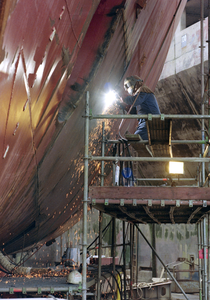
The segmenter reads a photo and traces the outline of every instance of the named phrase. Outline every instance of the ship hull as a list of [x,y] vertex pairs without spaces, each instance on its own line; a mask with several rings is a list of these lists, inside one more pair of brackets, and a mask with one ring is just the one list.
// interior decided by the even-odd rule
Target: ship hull
[[[75,224],[82,216],[84,136],[84,117],[86,90],[90,92],[90,106],[95,113],[120,112],[116,107],[106,110],[103,97],[107,83],[119,89],[119,93],[123,96],[123,78],[128,75],[136,74],[142,77],[150,88],[154,90],[161,72],[171,41],[186,1],[174,1],[169,5],[168,1],[136,1],[95,1],[75,1],[57,0],[28,2],[27,0],[18,0],[6,5],[2,8],[1,43],[2,48],[0,70],[1,100],[1,131],[0,166],[1,170],[0,181],[0,247],[7,253],[13,253],[23,249],[28,249],[55,238]],[[100,153],[101,121],[90,121],[90,151],[94,154]],[[106,121],[105,125],[106,133],[113,139],[119,133],[119,121]],[[97,180],[100,164],[90,162],[90,184]],[[135,123],[125,121],[122,131],[133,130]]]

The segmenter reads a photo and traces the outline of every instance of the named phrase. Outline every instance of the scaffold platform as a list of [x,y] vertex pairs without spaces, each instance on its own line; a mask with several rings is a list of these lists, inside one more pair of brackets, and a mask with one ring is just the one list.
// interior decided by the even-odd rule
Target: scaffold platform
[[190,187],[152,187],[138,186],[134,187],[118,186],[103,187],[91,186],[89,189],[89,198],[93,206],[103,212],[120,219],[135,223],[141,223],[145,224],[150,223],[155,223],[160,224],[169,223],[173,224],[178,223],[183,223],[187,224],[198,223],[204,214],[209,212],[210,200],[210,188]]

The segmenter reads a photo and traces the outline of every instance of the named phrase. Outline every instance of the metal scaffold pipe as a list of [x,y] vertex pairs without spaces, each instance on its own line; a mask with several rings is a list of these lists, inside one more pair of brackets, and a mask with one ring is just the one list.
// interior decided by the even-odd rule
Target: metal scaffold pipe
[[[102,247],[102,226],[103,214],[100,210],[99,219],[99,238],[98,257],[98,271],[97,290],[97,300],[100,300],[101,298],[101,265]],[[104,131],[105,125],[103,121],[102,126],[102,146],[101,151],[103,157],[105,153],[105,140]],[[101,161],[101,186],[104,186],[104,161]]]
[[[201,261],[202,260],[198,259],[198,264],[199,280],[199,300],[203,299],[202,298],[202,278]],[[199,252],[201,249],[201,232],[200,228],[201,226],[201,222],[197,224],[197,231],[198,247],[198,258],[199,256]]]
[[169,119],[210,119],[210,115],[187,115],[173,114],[155,115],[146,114],[140,115],[136,115],[138,114],[132,115],[122,115],[118,114],[120,115],[89,115],[90,119],[162,119],[160,120]]
[[[209,98],[210,92],[210,0],[208,0],[208,82],[207,86],[208,108],[208,114],[210,114],[210,96]],[[210,266],[209,259],[210,241],[210,226],[209,213],[208,216],[208,261],[207,259],[208,267],[207,272],[208,276],[207,281],[208,279],[208,286],[207,290],[208,294],[208,298],[209,300],[210,284]],[[210,133],[210,120],[208,120],[208,136]],[[208,175],[210,172],[210,164],[208,164]],[[210,157],[210,146],[208,149],[208,154]],[[209,177],[208,179],[208,185],[209,183]]]
[[[204,1],[202,0],[200,1],[201,5],[201,20],[200,24],[201,34],[201,46],[200,44],[201,52],[200,50],[201,56],[201,96],[201,112],[203,116],[204,114],[204,74],[204,37],[203,39],[204,33],[203,29],[204,11]],[[201,176],[202,180],[201,185],[203,185],[205,181],[205,162],[202,162],[202,172]],[[205,140],[205,131],[204,133],[205,126],[204,119],[201,120],[202,129],[201,127],[201,132],[202,140]],[[203,156],[205,150],[205,146],[203,143],[202,145],[202,154]]]
[[[210,36],[210,0],[208,0],[208,83],[207,87],[208,86],[207,90],[208,92],[207,91],[208,103],[208,113],[210,116],[210,102],[209,98],[210,92],[210,40],[209,42]],[[208,134],[210,134],[210,119],[208,122]],[[210,163],[208,166],[208,173],[210,173]],[[208,153],[210,156],[210,147]]]
[[207,233],[206,232],[206,222],[207,224],[206,219],[207,221],[206,215],[203,220],[203,242],[204,258],[204,277],[203,275],[204,279],[204,299],[207,300],[209,298],[208,295],[207,289],[208,285],[207,270],[207,241],[206,237]]
[[137,161],[160,162],[167,162],[171,161],[188,162],[198,163],[199,162],[210,162],[210,158],[194,157],[172,157],[174,158],[166,157],[122,157],[104,156],[106,157],[98,156],[90,156],[89,159],[91,160],[100,161],[104,160],[105,161]]
[[87,267],[86,263],[87,249],[87,213],[88,193],[88,159],[89,139],[89,117],[88,119],[89,111],[89,92],[87,92],[86,95],[85,117],[85,147],[84,168],[84,189],[83,210],[83,244],[82,263],[83,261],[82,270],[82,300],[86,300],[87,289],[86,284],[86,279]]
[[[207,248],[208,248],[207,252],[210,253],[210,215],[208,212],[207,217],[208,215],[208,220],[207,235]],[[209,260],[209,256],[208,254],[207,267],[207,273],[208,277],[207,275],[208,284],[207,291],[209,296],[209,284],[210,266]]]
[[135,224],[133,225],[135,225],[137,229],[140,233],[149,246],[155,254],[156,256],[159,260],[167,272],[174,281],[178,287],[179,288],[186,299],[189,300],[189,299],[184,291],[176,279],[170,271],[168,267],[167,267],[159,256],[156,251],[153,247],[149,242],[139,227]]
[[[210,142],[207,140],[171,140],[171,144],[207,144]],[[141,140],[139,141],[135,141],[137,142],[132,141],[132,143],[143,144],[147,144],[148,142],[148,140]],[[118,144],[122,142],[119,140],[107,140],[106,143],[113,143]]]
[[[170,178],[136,178],[136,181],[169,181],[172,179]],[[196,181],[196,178],[173,178],[173,181]]]

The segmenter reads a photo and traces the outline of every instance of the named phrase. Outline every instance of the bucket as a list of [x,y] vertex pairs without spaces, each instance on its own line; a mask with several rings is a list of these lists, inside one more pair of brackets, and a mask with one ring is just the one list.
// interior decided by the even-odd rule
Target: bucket
[[77,266],[75,265],[79,266],[80,264],[80,250],[77,248],[72,248],[68,247],[66,251],[65,267],[66,266]]

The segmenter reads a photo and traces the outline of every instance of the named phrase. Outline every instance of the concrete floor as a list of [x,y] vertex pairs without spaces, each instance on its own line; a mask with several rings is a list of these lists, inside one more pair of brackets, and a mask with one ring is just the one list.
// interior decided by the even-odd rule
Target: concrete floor
[[[186,299],[183,294],[179,293],[171,293],[171,300],[186,300]],[[187,294],[188,299],[191,300],[199,300],[199,294]]]

